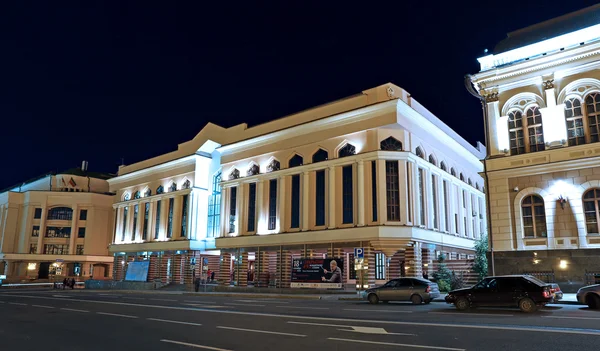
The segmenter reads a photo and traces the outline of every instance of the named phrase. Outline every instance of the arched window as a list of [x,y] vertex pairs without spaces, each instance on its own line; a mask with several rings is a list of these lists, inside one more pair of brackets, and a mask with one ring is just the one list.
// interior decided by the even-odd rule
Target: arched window
[[169,188],[169,192],[172,192],[177,191],[177,184],[174,182],[172,182]]
[[468,184],[468,185],[472,186],[473,184],[472,185],[472,181],[469,177],[467,182]]
[[578,98],[573,98],[565,101],[565,116],[567,127],[568,140],[569,146],[585,144],[585,133],[583,121],[583,116],[581,102]]
[[446,164],[442,161],[440,165],[440,167],[442,170],[447,172],[447,168]]
[[233,170],[229,175],[229,180],[239,179],[238,178],[240,177],[240,173],[239,170],[235,169],[233,169]]
[[328,153],[326,150],[320,149],[314,153],[312,157],[312,162],[314,163],[328,160]]
[[595,189],[591,189],[586,192],[583,197],[584,212],[586,225],[586,229],[588,234],[596,234],[600,233],[598,223],[600,223],[599,205],[600,197],[600,189],[596,188]]
[[380,142],[380,149],[384,151],[402,151],[403,149],[402,142],[392,137],[388,137]]
[[280,170],[280,162],[274,159],[269,163],[269,164],[267,167],[267,171],[270,172],[276,171]]
[[452,176],[456,177],[456,172],[454,168],[453,169],[452,167],[450,172]]
[[348,143],[338,151],[338,157],[340,158],[354,155],[356,154],[356,150],[354,146]]
[[437,161],[436,161],[434,156],[433,155],[429,155],[429,163],[434,164],[432,165],[437,165]]
[[67,207],[54,207],[56,208],[51,208],[48,212],[47,220],[72,220],[73,211],[71,208]]
[[297,154],[296,154],[289,160],[288,165],[289,168],[296,167],[303,165],[303,157]]
[[182,189],[189,189],[191,185],[191,183],[189,179],[186,179],[182,185]]
[[460,174],[459,179],[464,182],[465,180],[464,176],[461,172]]
[[150,188],[146,188],[145,192],[144,193],[144,197],[148,197],[152,195],[152,192]]
[[476,183],[475,186],[476,190],[480,190],[480,187],[478,183]]
[[139,199],[141,198],[141,194],[140,191],[136,191],[134,194],[134,199]]
[[125,193],[123,197],[123,201],[129,201],[131,198],[131,196],[129,192]]
[[546,221],[545,214],[544,201],[539,195],[529,195],[524,198],[521,205],[522,209],[523,230],[525,238],[534,238],[547,237]]
[[523,128],[522,113],[519,111],[513,111],[508,114],[508,118],[510,145],[510,151],[512,155],[522,154],[525,153],[525,144],[524,139]]
[[420,147],[417,147],[415,152],[417,156],[424,159],[425,158],[425,154],[424,153]]
[[587,120],[589,125],[590,135],[590,142],[599,142],[600,116],[600,93],[592,93],[585,97],[585,100],[587,116]]
[[157,188],[156,193],[159,194],[163,194],[164,192],[164,187],[161,185]]
[[526,111],[527,121],[527,126],[529,141],[529,151],[532,152],[545,150],[545,146],[543,134],[542,121],[542,117],[538,107],[535,106],[530,108]]
[[260,168],[257,164],[253,164],[247,171],[247,176],[249,176],[256,175],[260,173]]

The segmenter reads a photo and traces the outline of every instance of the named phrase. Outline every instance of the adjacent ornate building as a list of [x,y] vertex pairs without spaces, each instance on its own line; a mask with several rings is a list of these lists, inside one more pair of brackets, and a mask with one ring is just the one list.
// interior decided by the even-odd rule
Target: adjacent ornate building
[[592,276],[600,271],[600,146],[599,142],[600,123],[600,4],[513,32],[496,46],[494,53],[478,59],[482,70],[470,79],[484,105],[488,151],[485,163],[490,212],[490,241],[495,274],[534,273],[546,279],[556,279],[564,290],[573,290],[592,281]]
[[88,163],[84,162],[83,169],[72,169],[55,175],[49,174],[8,189],[0,194],[0,274],[6,274],[9,281],[40,279],[61,280],[65,277],[107,278],[111,276],[113,258],[109,256],[108,249],[113,230],[113,220],[112,209],[113,197],[109,190],[107,180],[111,175],[89,172],[85,171]]

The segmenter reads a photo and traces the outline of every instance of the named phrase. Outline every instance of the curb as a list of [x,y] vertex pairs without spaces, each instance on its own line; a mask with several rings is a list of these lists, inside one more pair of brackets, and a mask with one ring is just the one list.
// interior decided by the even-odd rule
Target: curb
[[190,296],[201,296],[224,297],[245,297],[250,298],[287,299],[315,300],[321,300],[321,296],[317,295],[316,296],[296,295],[274,295],[262,294],[240,293],[220,293],[184,292],[183,295]]
[[363,298],[355,297],[339,297],[338,300],[341,301],[361,301],[365,300]]

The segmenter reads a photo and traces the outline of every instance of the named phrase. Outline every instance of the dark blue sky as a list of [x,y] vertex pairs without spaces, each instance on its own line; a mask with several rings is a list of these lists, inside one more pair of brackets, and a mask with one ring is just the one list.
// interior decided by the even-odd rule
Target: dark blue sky
[[469,1],[377,1],[301,2],[278,1],[279,5],[250,1],[128,2],[124,1],[36,2],[17,1],[0,3],[0,146],[2,150],[0,189],[53,170],[62,170],[80,165],[82,159],[88,160],[90,171],[115,172],[122,157],[129,164],[176,149],[177,144],[191,139],[209,121],[228,127],[243,122],[254,125],[352,94],[390,81],[402,87],[470,142],[483,141],[483,123],[479,102],[463,88],[463,75],[478,72],[477,57],[482,56],[485,48],[491,49],[510,31],[592,5],[595,1]]

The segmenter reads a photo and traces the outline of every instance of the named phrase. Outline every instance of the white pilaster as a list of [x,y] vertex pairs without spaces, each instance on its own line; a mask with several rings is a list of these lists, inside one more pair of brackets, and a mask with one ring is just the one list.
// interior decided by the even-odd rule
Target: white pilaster
[[490,144],[489,149],[489,153],[491,156],[500,155],[504,155],[502,150],[507,147],[509,141],[506,121],[506,118],[501,120],[499,108],[499,101],[493,101],[486,104],[488,120]]

